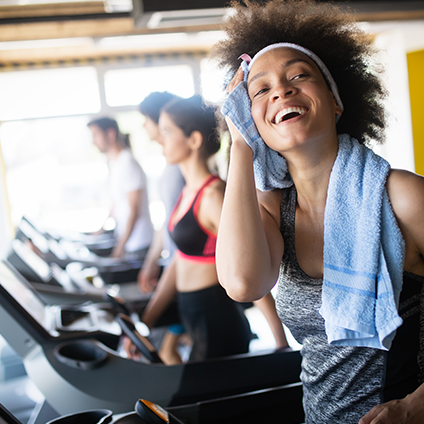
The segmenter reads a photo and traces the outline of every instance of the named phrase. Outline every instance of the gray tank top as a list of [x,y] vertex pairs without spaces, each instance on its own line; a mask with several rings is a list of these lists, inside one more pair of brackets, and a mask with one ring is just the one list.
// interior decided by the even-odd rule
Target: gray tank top
[[[387,352],[372,348],[336,346],[328,344],[323,319],[318,311],[321,305],[321,294],[322,280],[311,278],[303,272],[297,261],[295,251],[295,227],[296,189],[293,187],[284,191],[281,207],[281,230],[285,243],[285,249],[280,268],[276,301],[277,311],[281,320],[290,330],[295,339],[301,344],[302,368],[300,377],[303,384],[304,396],[303,401],[306,420],[306,424],[327,424],[332,423],[357,424],[360,418],[368,412],[376,405],[385,401],[385,386],[387,371]],[[417,373],[418,375],[417,355],[419,335],[415,334],[415,350],[412,354],[416,364],[410,371],[413,391],[418,385]],[[422,280],[417,286],[414,301],[419,305],[415,312],[416,322],[419,322],[419,312],[422,308]],[[401,357],[402,362],[408,359]],[[412,390],[408,386],[407,393]],[[390,378],[395,381],[396,377]],[[404,374],[402,370],[401,379]]]

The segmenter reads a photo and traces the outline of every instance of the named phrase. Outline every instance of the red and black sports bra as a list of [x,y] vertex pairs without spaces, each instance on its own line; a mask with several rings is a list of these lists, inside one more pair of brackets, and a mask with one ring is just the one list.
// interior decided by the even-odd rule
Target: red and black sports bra
[[178,249],[177,253],[183,258],[204,263],[215,263],[216,235],[204,227],[198,220],[198,211],[203,193],[205,188],[220,177],[210,175],[197,193],[189,209],[175,225],[174,222],[174,217],[182,198],[181,194],[173,210],[169,220],[168,229],[171,237],[175,243]]

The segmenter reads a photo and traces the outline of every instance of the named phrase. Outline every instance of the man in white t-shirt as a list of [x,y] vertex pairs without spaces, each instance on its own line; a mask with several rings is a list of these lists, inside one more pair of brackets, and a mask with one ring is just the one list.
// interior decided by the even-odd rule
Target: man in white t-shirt
[[91,121],[88,126],[92,133],[94,143],[99,150],[107,155],[109,166],[109,182],[112,205],[111,213],[116,223],[115,233],[117,241],[110,257],[120,258],[143,259],[153,239],[154,229],[150,217],[146,175],[140,165],[134,157],[129,146],[129,137],[121,133],[115,120],[106,117]]

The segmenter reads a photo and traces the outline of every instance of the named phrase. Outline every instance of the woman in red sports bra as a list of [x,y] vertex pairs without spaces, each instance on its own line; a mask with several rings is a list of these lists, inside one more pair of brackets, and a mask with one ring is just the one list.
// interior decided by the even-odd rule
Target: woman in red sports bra
[[168,229],[178,249],[173,262],[164,272],[153,296],[146,308],[142,319],[151,328],[176,294],[181,320],[194,343],[188,360],[196,361],[248,352],[252,334],[247,320],[240,305],[228,297],[218,280],[215,264],[215,247],[225,188],[225,183],[218,177],[212,174],[208,166],[208,159],[220,149],[220,142],[217,122],[214,109],[204,104],[198,95],[188,99],[176,99],[167,104],[162,110],[159,121],[163,154],[168,164],[178,164],[185,179],[186,184],[173,210]]
[[201,97],[195,96],[189,99],[178,99],[165,106],[161,113],[159,123],[163,153],[168,164],[178,164],[185,179],[186,184],[170,218],[168,230],[177,246],[178,250],[173,262],[165,271],[142,317],[144,322],[151,328],[176,294],[181,320],[194,343],[189,360],[194,361],[248,352],[251,335],[250,327],[239,304],[230,299],[223,288],[219,285],[215,265],[215,244],[225,187],[225,183],[218,177],[212,175],[207,163],[208,159],[220,149],[220,143],[214,109],[203,104]]

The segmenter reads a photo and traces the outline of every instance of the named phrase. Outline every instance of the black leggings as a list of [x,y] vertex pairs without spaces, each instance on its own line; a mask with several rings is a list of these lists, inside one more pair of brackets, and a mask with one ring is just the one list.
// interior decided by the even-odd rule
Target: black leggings
[[241,305],[229,298],[225,291],[218,283],[208,288],[192,292],[178,292],[178,305],[181,319],[193,342],[193,347],[188,361],[201,361],[207,359],[245,353],[249,351],[249,345],[252,335],[248,321],[244,314]]

